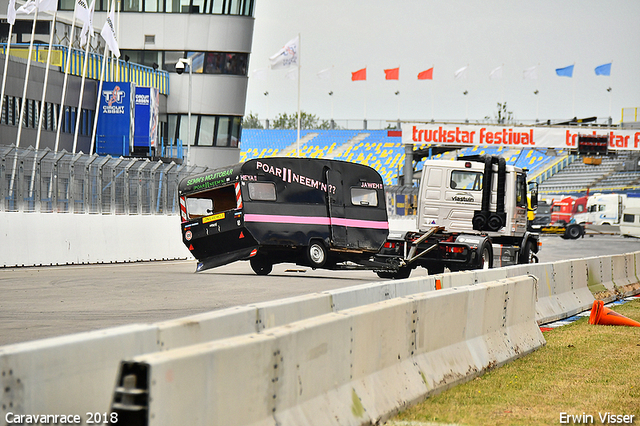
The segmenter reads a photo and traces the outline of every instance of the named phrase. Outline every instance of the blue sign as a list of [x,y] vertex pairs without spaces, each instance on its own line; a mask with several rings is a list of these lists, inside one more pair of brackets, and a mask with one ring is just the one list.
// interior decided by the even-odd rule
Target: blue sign
[[134,131],[135,98],[136,88],[134,83],[124,82],[104,82],[101,90],[97,130],[97,153],[101,155],[124,156],[130,155],[133,149]]
[[134,148],[142,148],[148,152],[153,148],[157,147],[158,133],[159,107],[159,92],[157,88],[143,87],[137,87],[135,94],[135,121]]

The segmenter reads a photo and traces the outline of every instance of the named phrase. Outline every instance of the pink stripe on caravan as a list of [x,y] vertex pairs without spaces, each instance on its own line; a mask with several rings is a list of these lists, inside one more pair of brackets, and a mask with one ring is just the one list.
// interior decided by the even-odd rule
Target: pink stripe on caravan
[[382,229],[388,229],[388,222],[384,221],[376,221],[360,220],[341,218],[314,217],[296,216],[272,215],[247,214],[244,216],[246,222],[277,223],[301,224],[316,225],[333,225],[359,228]]
[[329,218],[325,217],[314,217],[296,216],[274,215],[250,214],[244,214],[245,221],[250,222],[273,223],[307,224],[329,225],[330,223]]

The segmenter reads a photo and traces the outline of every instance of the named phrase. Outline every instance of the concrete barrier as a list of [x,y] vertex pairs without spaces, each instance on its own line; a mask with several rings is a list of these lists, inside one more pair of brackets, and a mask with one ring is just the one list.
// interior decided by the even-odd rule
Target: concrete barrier
[[190,258],[191,254],[182,242],[180,231],[180,216],[156,215],[115,215],[0,212],[0,222],[8,225],[2,227],[0,233],[0,266],[5,267],[126,262]]
[[24,414],[58,414],[63,415],[76,414],[84,416],[86,412],[108,412],[111,391],[108,384],[113,382],[119,360],[130,358],[139,354],[158,350],[156,339],[156,328],[148,325],[132,325],[104,330],[0,347],[0,381],[3,390],[0,394],[0,415],[3,423],[7,413]]
[[632,253],[616,255],[611,256],[612,276],[612,280],[618,293],[625,296],[630,296],[640,293],[640,282],[636,274],[635,254]]
[[116,386],[112,408],[123,424],[256,425],[281,425],[368,424],[382,421],[406,405],[537,349],[545,343],[535,319],[535,277],[518,277],[495,282],[397,298],[316,317],[273,328],[264,333],[241,336],[137,357],[122,363]]
[[612,277],[611,260],[611,256],[603,257],[592,257],[584,259],[587,263],[587,267],[588,287],[596,299],[602,300],[606,303],[615,300],[618,296],[616,292]]
[[[470,286],[492,279],[529,274],[538,277],[536,319],[541,324],[570,316],[590,308],[594,299],[590,292],[602,295],[597,291],[631,286],[629,291],[637,292],[640,252],[622,255],[612,260],[612,256],[542,264],[521,265],[501,269],[444,274],[369,284],[247,306],[236,307],[148,325],[129,326],[0,347],[1,385],[11,391],[0,394],[0,415],[12,410],[15,414],[19,406],[22,413],[63,414],[68,407],[73,406],[75,412],[103,410],[106,403],[102,397],[110,392],[119,362],[123,359],[146,353],[178,348],[214,340],[266,332],[275,327],[333,312],[341,312],[348,309],[418,293],[433,291],[436,287],[447,288]],[[90,382],[93,392],[79,392],[72,397],[62,392],[48,391],[56,387],[63,389],[75,388]],[[80,356],[76,354],[98,354],[99,356]],[[82,362],[80,369],[76,363],[80,357]],[[110,346],[118,350],[106,350]]]
[[[463,286],[511,277],[530,274],[538,278],[536,313],[536,318],[539,324],[544,324],[572,316],[590,308],[594,300],[593,289],[607,289],[602,283],[603,277],[610,281],[609,285],[613,288],[613,281],[610,274],[603,273],[610,259],[593,258],[589,261],[593,270],[599,273],[588,275],[589,268],[586,260],[562,261],[552,263],[516,265],[504,268],[471,271],[436,275],[435,279],[440,280],[442,288],[450,288]],[[620,273],[626,277],[626,271]]]
[[332,310],[338,311],[403,296],[435,290],[435,281],[438,276],[431,276],[427,277],[419,277],[400,280],[388,281],[380,283],[373,283],[326,291],[324,294],[330,295],[332,300]]
[[[107,411],[114,378],[121,360],[142,354],[178,348],[214,340],[261,332],[274,327],[348,308],[376,302],[403,295],[434,289],[432,277],[425,277],[400,281],[369,284],[348,289],[342,289],[215,311],[148,325],[133,325],[89,332],[0,347],[1,387],[11,391],[0,393],[0,418],[4,418],[7,412],[37,414],[60,414]],[[73,393],[59,392],[54,389],[87,389],[87,383],[91,384],[89,392],[79,390]]]

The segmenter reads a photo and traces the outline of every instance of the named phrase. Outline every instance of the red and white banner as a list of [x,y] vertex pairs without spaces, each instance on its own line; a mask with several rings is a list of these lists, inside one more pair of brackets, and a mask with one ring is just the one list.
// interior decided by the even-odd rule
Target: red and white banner
[[515,148],[572,148],[577,147],[578,134],[587,135],[609,136],[609,149],[628,150],[640,150],[640,130],[619,130],[569,127],[538,127],[485,125],[421,124],[412,124],[408,123],[403,126],[402,138],[403,144],[435,144],[458,145],[462,148],[468,146],[511,146]]

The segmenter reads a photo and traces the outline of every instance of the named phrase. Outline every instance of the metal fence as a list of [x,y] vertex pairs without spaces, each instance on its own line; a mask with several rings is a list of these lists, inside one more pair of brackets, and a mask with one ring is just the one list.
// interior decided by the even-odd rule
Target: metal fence
[[152,162],[147,159],[141,159],[69,153],[65,151],[55,152],[48,149],[36,151],[31,147],[24,149],[8,146],[0,148],[0,211],[15,212],[48,212],[71,213],[112,214],[179,214],[177,191],[179,181],[186,176],[206,171],[208,167],[179,165],[174,163]]

